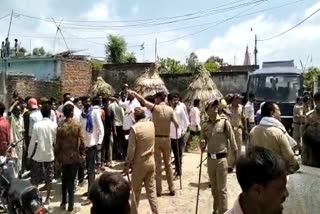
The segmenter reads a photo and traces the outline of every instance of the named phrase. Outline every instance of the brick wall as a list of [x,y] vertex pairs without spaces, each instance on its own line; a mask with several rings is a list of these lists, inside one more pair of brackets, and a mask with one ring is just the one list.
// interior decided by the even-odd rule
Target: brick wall
[[17,91],[21,97],[26,98],[24,97],[30,96],[38,98],[45,97],[53,97],[57,99],[61,99],[61,85],[59,81],[41,81],[35,80],[34,76],[30,75],[25,75],[17,74],[15,75],[9,75],[7,80],[7,84],[8,100],[10,100],[12,96],[14,91]]
[[61,83],[61,94],[66,93],[71,93],[72,96],[81,96],[88,95],[89,92],[92,84],[92,69],[90,63],[87,61],[82,60],[66,59],[62,59],[61,62],[61,70],[62,70],[60,79]]

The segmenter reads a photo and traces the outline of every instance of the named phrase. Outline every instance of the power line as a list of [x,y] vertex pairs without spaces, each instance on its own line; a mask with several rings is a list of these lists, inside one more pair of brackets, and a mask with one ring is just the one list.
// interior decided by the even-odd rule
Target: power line
[[289,32],[299,26],[305,22],[320,11],[320,8],[318,9],[307,17],[292,27],[279,34],[276,35],[269,38],[258,40],[259,41],[266,41],[274,39],[283,35]]
[[[185,17],[181,19],[165,20],[167,21],[157,22],[145,22],[133,24],[125,25],[98,25],[78,24],[74,24],[65,22],[61,25],[65,27],[63,28],[75,29],[79,29],[83,28],[88,29],[98,29],[100,30],[106,28],[110,29],[111,28],[127,28],[146,27],[150,27],[166,25],[180,22],[192,20],[197,19],[208,16],[213,15],[213,13],[221,13],[241,8],[255,4],[261,2],[268,1],[266,0],[250,0],[250,1],[232,6],[229,5],[231,4],[227,4],[213,8],[209,9],[211,10],[200,15],[195,16],[189,17]],[[18,15],[29,18],[43,21],[52,22],[52,21],[47,18],[44,18],[32,16],[24,14],[16,13]],[[244,1],[242,0],[240,1],[236,1],[239,2]],[[186,15],[184,16],[189,16],[190,14]]]
[[10,14],[6,14],[8,15],[5,15],[1,17],[0,16],[0,20],[4,19],[10,16]]
[[[217,6],[217,7],[207,9],[203,10],[199,10],[195,12],[185,14],[174,16],[165,17],[153,18],[146,19],[126,20],[106,20],[102,21],[92,20],[79,20],[69,19],[65,19],[65,22],[71,22],[78,23],[76,22],[85,23],[124,23],[129,22],[127,23],[136,22],[142,22],[153,21],[168,20],[173,19],[190,16],[200,14],[198,13],[202,13],[210,11],[210,10],[220,8],[228,5],[232,5],[238,3],[238,2],[247,1],[245,0],[238,0],[233,2]],[[45,18],[28,15],[24,14],[19,14],[21,15],[30,18],[35,19],[39,19],[45,21],[50,21],[50,18]]]
[[[229,21],[235,19],[241,18],[252,15],[265,12],[267,11],[279,9],[302,1],[304,0],[300,0],[292,2],[276,6],[267,8],[249,13],[248,13],[234,17],[218,21],[213,22],[209,22],[196,25],[192,25],[180,28],[176,28],[167,30],[151,32],[147,33],[134,34],[128,35],[120,35],[124,37],[135,36],[140,36],[156,34],[165,32],[169,32],[174,31],[190,28],[199,27],[207,25],[213,25],[213,24],[217,25],[221,22]],[[71,39],[80,40],[84,40],[90,43],[96,44],[99,45],[105,45],[105,44],[97,42],[88,39],[106,39],[106,36],[100,37],[80,37],[73,34],[69,32],[64,29],[64,32],[73,37],[65,37],[66,40],[73,40]],[[55,39],[55,37],[46,36],[32,35],[13,35],[15,36],[30,38],[52,39]],[[128,47],[140,47],[140,45],[131,45]],[[145,44],[148,46],[154,45],[152,44]]]

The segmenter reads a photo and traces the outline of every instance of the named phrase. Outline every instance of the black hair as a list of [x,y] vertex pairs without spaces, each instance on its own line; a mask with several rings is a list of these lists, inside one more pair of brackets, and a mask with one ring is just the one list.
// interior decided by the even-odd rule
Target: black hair
[[67,96],[71,96],[71,94],[70,93],[65,93],[63,96],[64,100]]
[[252,93],[249,93],[249,97],[248,95],[249,99],[254,99],[255,97],[256,96]]
[[150,101],[148,102],[154,103],[155,101],[154,100],[154,96],[150,95],[146,97],[145,96],[145,100]]
[[299,103],[297,102],[303,101],[303,97],[302,96],[298,96],[296,99],[296,103]]
[[163,103],[165,101],[166,95],[164,92],[158,92],[155,94],[155,98],[157,98],[161,100]]
[[236,166],[236,171],[237,179],[240,185],[243,192],[248,192],[253,185],[256,184],[262,185],[266,185],[270,182],[286,174],[286,166],[283,160],[275,153],[268,149],[261,147],[257,147],[255,146],[248,149],[245,155],[241,156],[237,161]]
[[314,98],[313,98],[315,102],[316,102],[320,101],[320,92],[318,92],[314,94]]
[[310,100],[310,96],[308,95],[304,95],[303,98],[303,102],[306,103]]
[[200,104],[200,99],[195,99],[193,103],[195,107],[198,107]]
[[68,104],[64,106],[63,109],[63,113],[66,118],[72,118],[73,116],[74,106],[72,104]]
[[275,103],[271,102],[265,102],[262,107],[261,110],[261,114],[262,118],[265,117],[272,117],[272,113],[275,112],[276,108],[275,110]]
[[75,97],[73,103],[75,104],[80,101],[80,98],[77,97],[76,99]]
[[43,117],[46,118],[50,118],[51,114],[51,111],[52,107],[50,103],[47,102],[45,103],[41,106],[41,112]]
[[5,103],[0,102],[0,116],[3,116],[6,108],[4,104]]
[[27,96],[25,99],[25,102],[28,103],[28,102],[32,97],[31,96]]
[[92,203],[91,213],[96,214],[102,214],[106,212],[110,213],[125,214],[129,214],[130,210],[129,200],[130,196],[130,188],[129,183],[125,180],[121,174],[113,172],[105,172],[98,178],[92,186],[89,192],[89,198]]
[[100,100],[99,96],[94,96],[96,97],[93,97],[91,101],[93,106],[100,105]]

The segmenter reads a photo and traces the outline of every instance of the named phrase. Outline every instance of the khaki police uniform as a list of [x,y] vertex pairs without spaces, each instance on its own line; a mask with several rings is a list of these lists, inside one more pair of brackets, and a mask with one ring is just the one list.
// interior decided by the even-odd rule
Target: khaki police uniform
[[[211,189],[214,200],[213,208],[215,212],[221,213],[221,214],[226,212],[228,208],[227,187],[227,177],[228,171],[227,154],[233,152],[234,154],[237,150],[237,147],[232,127],[229,121],[224,117],[218,115],[215,121],[208,120],[208,121],[204,123],[201,133],[201,139],[205,141],[207,145],[207,149],[208,155],[207,163],[208,173],[211,185]],[[230,145],[231,151],[228,151],[228,140],[230,141]]]
[[233,167],[237,158],[240,156],[243,142],[243,133],[244,125],[243,123],[244,119],[244,115],[243,106],[239,104],[239,105],[235,107],[231,105],[230,104],[229,110],[230,108],[230,122],[232,126],[235,138],[237,145],[238,151],[237,155],[238,157],[234,157],[234,154],[230,153],[228,155],[228,164],[230,168],[234,168]]
[[294,157],[294,153],[291,147],[290,146],[288,138],[286,134],[280,129],[279,128],[259,125],[256,125],[251,131],[249,137],[249,146],[258,146],[263,147],[272,151],[276,153],[283,158],[283,159],[286,163],[289,172],[293,172],[299,169],[299,165],[297,161],[296,161]]
[[304,110],[302,105],[297,104],[294,106],[293,113],[293,138],[298,144],[299,148],[301,148],[302,127],[304,124],[304,118],[303,114]]
[[[308,144],[314,144],[312,145],[318,144],[319,140],[319,136],[320,128],[320,114],[315,110],[311,110],[313,111],[308,112],[306,116],[307,116],[306,121],[306,125],[304,135],[304,139],[307,135],[308,136],[309,140],[304,140],[303,144],[302,145],[302,155],[301,153],[302,164],[310,166],[314,166],[319,167],[320,165],[320,161],[318,157],[319,157],[320,151],[315,151],[315,148],[311,148]],[[309,142],[311,141],[316,141],[318,142]],[[304,143],[304,142],[308,142],[309,143]]]
[[166,175],[170,193],[174,191],[173,176],[171,165],[171,148],[170,131],[170,127],[171,123],[174,119],[175,115],[173,109],[169,106],[163,102],[158,105],[155,105],[152,111],[152,119],[154,123],[155,129],[155,151],[156,173],[156,186],[157,194],[162,194],[162,165],[161,167],[162,160],[161,155],[163,158],[164,163],[165,167]]
[[155,167],[154,154],[155,134],[155,130],[153,122],[144,120],[140,120],[135,124],[131,127],[129,136],[128,155],[128,162],[132,168],[132,189],[134,193],[135,199],[134,203],[133,198],[131,203],[134,207],[136,202],[137,207],[130,210],[135,214],[137,210],[139,203],[140,196],[142,184],[144,184],[151,209],[153,214],[158,214],[156,193],[155,184]]

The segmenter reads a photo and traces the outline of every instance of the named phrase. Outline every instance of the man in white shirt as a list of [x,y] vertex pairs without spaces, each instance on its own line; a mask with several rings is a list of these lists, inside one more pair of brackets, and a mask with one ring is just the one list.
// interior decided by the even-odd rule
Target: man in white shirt
[[249,133],[250,131],[254,126],[255,125],[254,110],[254,94],[249,94],[249,98],[247,103],[245,104],[244,111],[244,115],[245,117],[248,130]]
[[190,129],[190,135],[187,142],[186,148],[186,152],[188,152],[190,145],[191,141],[192,141],[194,136],[200,136],[201,126],[200,127],[201,118],[201,114],[199,109],[200,105],[200,99],[195,99],[193,103],[193,107],[191,109],[189,114],[190,122],[189,131]]
[[101,149],[104,136],[104,128],[102,120],[102,112],[100,106],[100,101],[99,97],[94,97],[92,100],[92,107],[89,108],[86,116],[81,119],[83,127],[85,124],[85,130],[84,135],[86,147],[86,162],[88,178],[88,191],[94,182],[95,178],[95,168],[96,164],[100,165],[101,157]]
[[[34,98],[30,98],[28,101],[28,107],[30,112],[29,119],[29,130],[27,130],[29,134],[29,140],[31,137],[32,133],[34,124],[38,121],[42,120],[43,117],[39,109],[37,100]],[[50,109],[50,113],[51,115],[51,111]]]
[[63,103],[59,106],[57,110],[59,113],[63,115],[63,109],[64,105],[68,100],[69,102],[71,98],[71,94],[69,93],[65,93],[63,96]]
[[121,160],[124,160],[126,157],[128,145],[128,139],[130,131],[130,129],[135,122],[134,115],[134,109],[141,106],[139,102],[133,95],[129,94],[128,97],[128,102],[125,108],[125,113],[123,121],[123,127],[125,138],[124,145],[122,145],[120,149],[121,155]]
[[123,128],[123,124],[124,112],[123,108],[119,105],[118,100],[119,96],[118,95],[114,95],[114,96],[110,98],[111,103],[108,107],[108,108],[111,113],[112,111],[114,116],[113,121],[114,126],[113,131],[114,129],[113,136],[114,141],[113,144],[113,148],[115,159],[120,160],[121,158],[120,150],[119,148],[124,144],[125,138]]
[[40,184],[43,179],[46,183],[47,191],[46,199],[45,203],[49,204],[50,200],[51,184],[54,174],[54,146],[56,138],[57,124],[50,120],[51,108],[51,104],[47,103],[41,106],[41,112],[43,116],[43,119],[35,123],[32,130],[32,135],[30,143],[28,150],[28,158],[31,159],[31,183],[36,186]]
[[190,123],[187,115],[184,109],[183,105],[179,105],[179,96],[176,94],[169,94],[168,96],[168,100],[169,104],[174,110],[175,115],[177,119],[179,125],[178,129],[171,121],[170,131],[171,147],[174,155],[175,169],[175,175],[177,176],[181,176],[182,174],[182,156],[184,148],[184,141],[183,137]]

